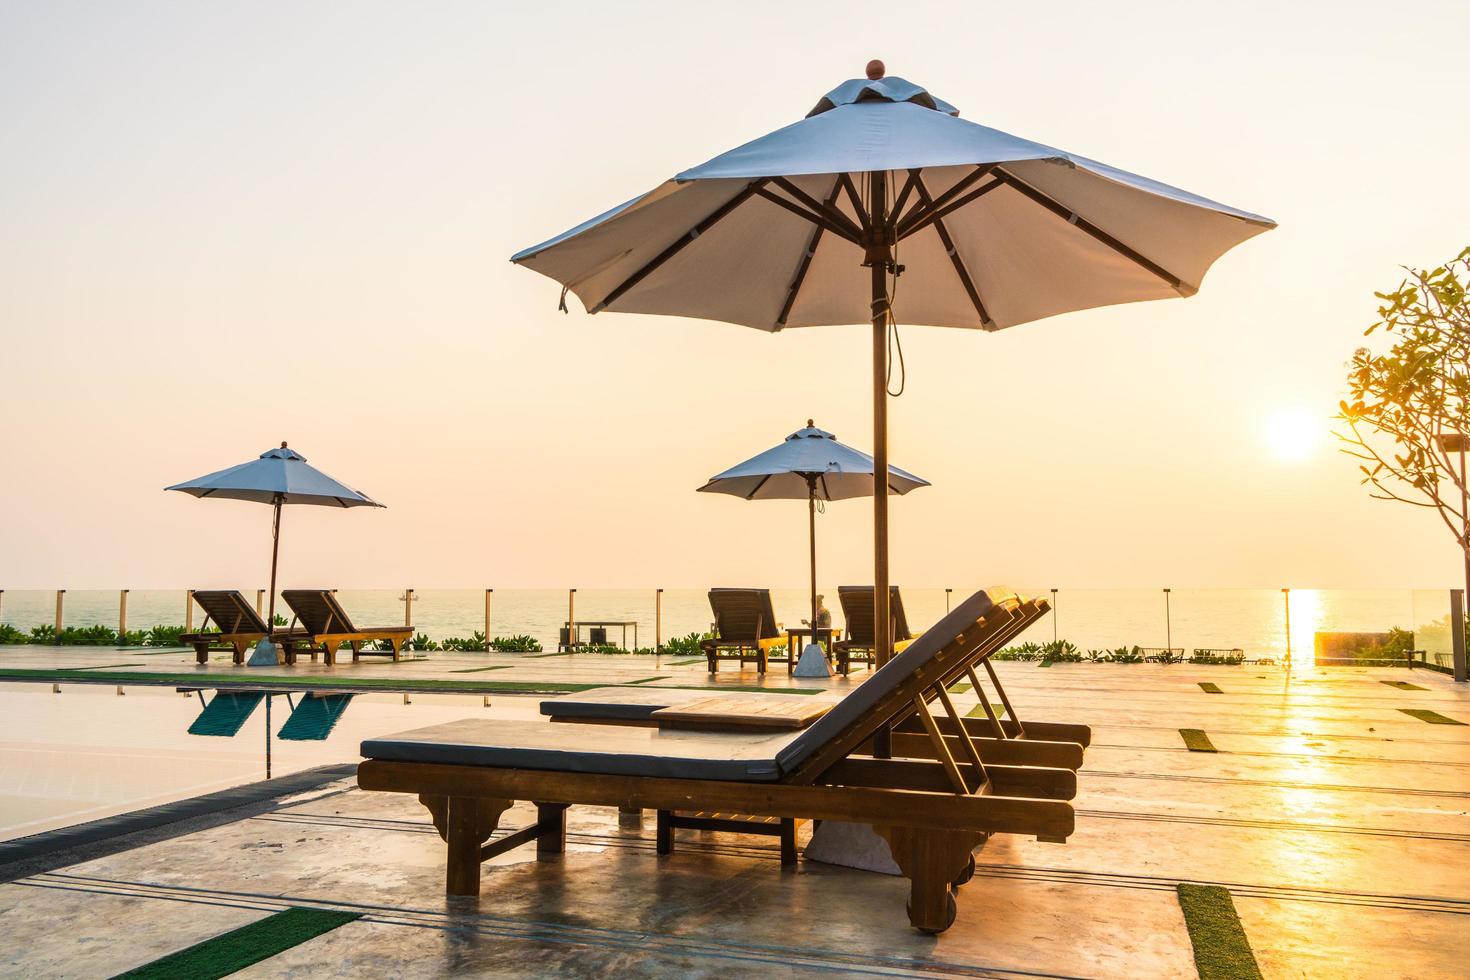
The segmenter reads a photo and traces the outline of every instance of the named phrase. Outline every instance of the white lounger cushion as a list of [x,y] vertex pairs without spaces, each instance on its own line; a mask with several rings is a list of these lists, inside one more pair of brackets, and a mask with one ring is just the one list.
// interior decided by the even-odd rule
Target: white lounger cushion
[[769,782],[780,777],[774,756],[799,734],[789,731],[769,734],[719,733],[641,727],[485,719],[465,719],[362,742],[361,754],[369,759],[639,776]]

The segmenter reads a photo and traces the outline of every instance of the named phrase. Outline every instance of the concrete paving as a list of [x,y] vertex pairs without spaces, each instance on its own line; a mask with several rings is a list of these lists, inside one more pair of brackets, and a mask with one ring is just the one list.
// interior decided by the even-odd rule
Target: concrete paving
[[[688,976],[858,974],[998,976],[1194,976],[1191,944],[1173,887],[1184,880],[1227,887],[1265,976],[1464,977],[1470,954],[1470,692],[1435,673],[1340,667],[1290,676],[1279,668],[998,664],[1023,717],[1093,724],[1096,737],[1079,780],[1077,831],[1065,846],[999,836],[979,850],[977,875],[960,892],[958,921],[938,938],[917,934],[906,923],[904,880],[805,862],[783,871],[773,840],[684,831],[674,855],[655,855],[651,813],[639,828],[621,825],[615,811],[581,807],[570,810],[568,853],[540,863],[528,847],[492,860],[478,901],[443,896],[444,847],[415,799],[337,783],[236,821],[0,885],[0,974],[102,976],[131,968],[286,907],[301,904],[365,912],[364,918],[249,968],[242,976],[645,975]],[[533,717],[536,698],[496,698],[492,706],[418,694],[403,729],[451,716]],[[513,668],[526,676],[577,672],[604,684],[671,671],[632,670],[615,657],[534,659]],[[1188,752],[1177,729],[1204,728],[1220,752]],[[1400,710],[1424,707],[1467,725],[1431,725]],[[532,821],[532,808],[520,804],[501,825],[512,830]],[[727,670],[719,680],[754,683],[755,673]],[[1400,691],[1382,680],[1411,680],[1427,690]],[[697,665],[669,682],[699,683]],[[1198,682],[1216,682],[1226,693],[1205,694]],[[783,666],[767,683],[789,684]]]

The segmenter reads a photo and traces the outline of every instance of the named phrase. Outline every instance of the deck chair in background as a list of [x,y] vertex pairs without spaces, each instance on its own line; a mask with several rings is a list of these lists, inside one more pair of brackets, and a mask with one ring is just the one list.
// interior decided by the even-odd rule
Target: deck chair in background
[[779,639],[782,635],[774,616],[769,589],[714,588],[707,594],[714,618],[714,638],[701,641],[701,648],[708,660],[709,673],[717,673],[719,660],[738,660],[742,666],[753,659],[762,675],[767,670],[767,646],[760,641]]
[[[856,659],[872,665],[875,647],[874,606],[874,588],[870,586],[840,586],[839,597],[845,621],[844,626],[847,638],[834,644],[838,670],[843,675],[849,674],[852,660]],[[897,586],[890,586],[890,622],[895,644],[912,639],[904,611],[901,595]]]
[[[194,647],[197,663],[208,663],[208,654],[213,644],[227,645],[232,651],[234,664],[243,664],[249,649],[272,631],[258,612],[249,604],[238,590],[217,590],[213,591],[194,591],[193,599],[207,615],[199,631],[180,635],[180,643]],[[295,660],[290,654],[291,638],[287,631],[277,630],[274,635],[287,651],[287,662]],[[211,621],[219,629],[218,633],[204,631]]]
[[[283,590],[282,595],[305,633],[305,643],[312,649],[323,649],[326,665],[334,665],[338,647],[344,642],[350,645],[355,663],[364,654],[391,656],[394,662],[400,661],[403,647],[413,635],[413,627],[377,627],[364,629],[355,627],[331,590]],[[382,641],[389,643],[389,651],[364,650],[364,643]]]
[[[941,681],[1019,616],[1019,601],[992,602],[983,591],[967,599],[804,731],[750,734],[482,719],[468,719],[363,742],[357,782],[363,790],[417,793],[448,847],[446,889],[449,894],[479,894],[481,862],[535,840],[539,859],[564,852],[566,806],[575,804],[678,811],[731,812],[759,817],[825,819],[871,824],[886,841],[909,884],[908,920],[921,931],[939,933],[953,924],[957,909],[954,889],[973,871],[973,849],[991,833],[1016,833],[1062,843],[1074,830],[1075,771],[985,764]],[[936,760],[862,757],[858,748],[913,713],[930,736]],[[487,845],[505,811],[518,800],[537,803],[537,822]],[[957,734],[946,738],[929,704],[936,700]]]

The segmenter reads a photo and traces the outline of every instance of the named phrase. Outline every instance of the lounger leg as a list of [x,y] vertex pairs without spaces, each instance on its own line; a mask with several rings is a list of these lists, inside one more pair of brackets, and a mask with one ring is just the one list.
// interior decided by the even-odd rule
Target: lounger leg
[[446,874],[446,893],[450,895],[478,895],[480,883],[481,847],[493,833],[503,812],[513,804],[510,800],[419,795],[420,802],[429,810],[436,828],[448,847]]
[[335,666],[336,660],[336,644],[331,642],[324,642],[322,646],[324,661],[327,666]]
[[911,884],[908,912],[913,927],[928,933],[939,933],[951,926],[958,912],[951,884],[963,877],[970,864],[972,853],[984,836],[966,832],[917,830],[899,827],[876,827],[877,831],[888,840],[894,859]]
[[660,809],[657,813],[656,832],[656,853],[664,856],[673,852],[673,840],[672,815],[670,811]]
[[[352,653],[352,662],[356,663],[360,661],[361,643],[356,641],[350,642],[350,646]],[[395,660],[397,659],[395,655]]]
[[537,839],[537,859],[545,857],[565,853],[565,815],[568,804],[541,804],[537,803],[538,825],[541,829]]
[[196,655],[196,662],[200,664],[206,664],[208,661],[208,642],[204,643],[194,643]]
[[781,862],[783,866],[793,866],[797,864],[796,834],[796,821],[792,818],[782,818],[780,825],[780,840]]

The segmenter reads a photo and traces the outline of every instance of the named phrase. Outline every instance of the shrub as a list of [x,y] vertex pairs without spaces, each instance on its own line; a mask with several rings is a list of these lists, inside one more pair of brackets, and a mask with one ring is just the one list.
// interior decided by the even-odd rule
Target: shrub
[[117,635],[113,630],[101,624],[87,627],[65,627],[56,638],[56,642],[66,645],[114,645],[117,641]]
[[663,643],[662,651],[666,654],[680,656],[701,655],[702,651],[700,647],[701,640],[713,638],[713,634],[693,632],[683,637],[672,637]]
[[1139,646],[1135,645],[1131,647],[1123,647],[1115,648],[1111,654],[1111,662],[1129,664],[1135,664],[1144,662],[1144,654]]
[[517,634],[507,637],[496,636],[490,643],[490,648],[498,652],[542,652],[543,648],[540,642],[532,636],[521,634]]
[[151,647],[170,647],[182,645],[180,638],[185,632],[184,626],[169,626],[157,625],[148,630],[144,644]]
[[1040,658],[1043,662],[1052,663],[1073,663],[1082,661],[1082,655],[1073,644],[1065,640],[1057,640],[1043,645],[1040,649]]
[[449,637],[442,642],[442,649],[446,651],[458,651],[473,652],[484,651],[488,648],[484,632],[477,631],[468,638]]
[[54,626],[47,625],[33,627],[31,631],[31,643],[52,643],[56,642],[56,634]]
[[30,636],[10,624],[0,623],[0,644],[26,644],[30,642]]
[[407,644],[409,648],[415,651],[427,652],[440,650],[440,646],[423,633],[416,633]]
[[142,646],[146,645],[148,633],[143,630],[132,630],[118,634],[117,639],[118,644],[122,646]]

